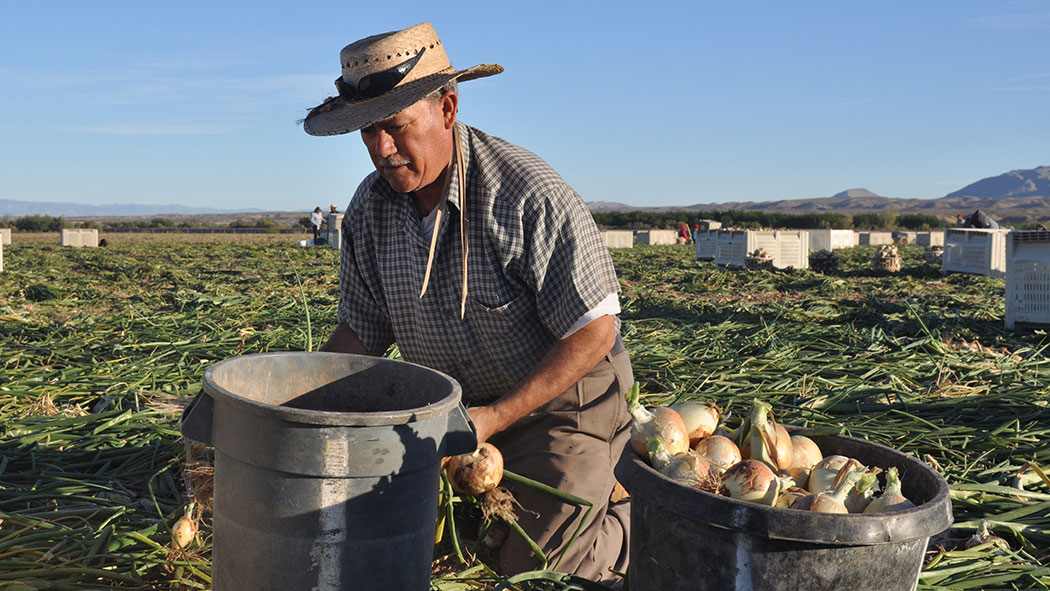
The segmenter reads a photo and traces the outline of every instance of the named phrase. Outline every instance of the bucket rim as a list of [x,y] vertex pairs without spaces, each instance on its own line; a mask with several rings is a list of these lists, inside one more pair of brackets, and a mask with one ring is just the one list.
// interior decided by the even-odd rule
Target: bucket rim
[[850,436],[809,434],[801,427],[784,425],[790,432],[809,436],[823,448],[821,441],[838,441],[849,447],[863,446],[892,458],[890,465],[907,466],[910,473],[917,473],[933,483],[936,492],[929,500],[913,508],[895,512],[872,514],[828,514],[767,506],[756,503],[734,499],[682,485],[661,474],[636,454],[629,441],[614,471],[617,478],[634,499],[640,499],[691,520],[701,521],[716,527],[770,539],[832,545],[859,545],[892,544],[927,538],[948,529],[954,521],[947,480],[927,464],[887,446]]
[[[254,353],[232,357],[215,362],[205,370],[202,380],[202,389],[213,398],[220,398],[239,407],[243,410],[260,415],[280,415],[281,420],[306,424],[332,426],[381,426],[409,424],[447,415],[461,404],[462,392],[459,382],[443,372],[407,361],[347,353],[298,351]],[[297,408],[266,403],[237,394],[219,385],[215,375],[227,365],[268,357],[307,357],[315,359],[328,357],[335,361],[362,363],[369,366],[384,365],[410,366],[413,371],[432,373],[449,380],[451,387],[450,393],[436,402],[419,407],[378,412],[330,411]]]

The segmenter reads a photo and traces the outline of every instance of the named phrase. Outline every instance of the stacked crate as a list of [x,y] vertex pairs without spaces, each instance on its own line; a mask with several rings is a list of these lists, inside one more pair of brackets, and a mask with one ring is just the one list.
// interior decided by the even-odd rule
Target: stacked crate
[[945,233],[942,267],[942,273],[968,273],[1000,278],[1006,277],[1006,238],[1010,230],[992,229],[948,228]]
[[1006,236],[1006,289],[1005,324],[1008,329],[1014,329],[1018,327],[1045,328],[1050,327],[1050,231],[1015,231]]

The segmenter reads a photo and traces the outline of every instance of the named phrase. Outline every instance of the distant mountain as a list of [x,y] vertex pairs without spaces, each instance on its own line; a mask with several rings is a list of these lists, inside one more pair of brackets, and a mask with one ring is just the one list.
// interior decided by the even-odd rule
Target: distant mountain
[[1050,166],[1042,166],[1029,170],[1014,170],[995,177],[991,177],[980,180],[945,196],[945,198],[965,197],[992,198],[996,199],[1018,197],[1043,197],[1050,196]]
[[847,213],[874,212],[892,210],[901,213],[920,213],[951,218],[957,213],[966,213],[981,209],[1001,220],[1019,222],[1050,218],[1050,165],[1028,170],[1015,170],[1001,175],[980,180],[940,198],[928,199],[884,197],[861,187],[840,192],[830,197],[752,202],[726,202],[673,207],[637,207],[607,202],[587,203],[591,211],[676,210],[689,211],[742,210],[795,213],[829,212]]
[[857,188],[855,189],[850,189],[833,195],[832,198],[879,198],[880,196],[864,188]]
[[191,215],[196,214],[215,214],[245,212],[258,212],[263,210],[254,209],[240,210],[218,209],[202,207],[189,207],[175,204],[159,205],[133,204],[114,204],[92,205],[64,202],[35,202],[0,199],[0,216],[50,215],[59,217],[116,216],[149,216],[169,214]]

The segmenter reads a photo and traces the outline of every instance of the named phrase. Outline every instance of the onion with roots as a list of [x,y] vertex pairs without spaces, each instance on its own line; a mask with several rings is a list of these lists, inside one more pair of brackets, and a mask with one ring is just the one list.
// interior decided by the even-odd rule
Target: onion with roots
[[742,456],[736,444],[730,438],[720,435],[712,435],[697,442],[693,449],[698,453],[709,461],[720,473],[725,471],[742,460]]
[[681,484],[695,488],[712,492],[717,489],[719,481],[719,472],[712,466],[710,462],[695,451],[690,449],[673,455],[668,454],[665,448],[658,443],[654,443],[651,449],[654,467],[663,475]]
[[774,506],[783,484],[769,466],[763,462],[752,459],[745,459],[728,469],[722,476],[722,482],[721,493],[735,499],[753,502],[770,506]]
[[811,468],[823,459],[823,454],[815,442],[811,439],[805,436],[799,435],[792,435],[790,439],[792,443],[792,459],[791,464],[787,471],[799,486],[804,486],[809,476]]
[[866,513],[879,513],[909,509],[915,507],[915,504],[904,496],[901,489],[901,484],[896,467],[892,467],[887,470],[886,478],[887,482],[885,491],[880,496],[873,499],[862,512]]
[[482,442],[475,451],[449,458],[446,464],[446,468],[451,486],[457,492],[464,494],[477,495],[488,491],[496,487],[502,479],[503,471],[503,457],[497,448],[488,442]]
[[637,383],[632,386],[627,395],[629,412],[632,416],[631,445],[635,452],[651,465],[650,446],[653,442],[659,442],[671,456],[689,450],[689,439],[684,422],[678,412],[668,407],[655,407],[649,410],[642,406],[638,400],[639,388]]
[[694,445],[699,441],[713,434],[717,427],[721,414],[721,410],[714,402],[686,401],[671,405],[670,408],[678,412],[682,419],[689,437],[690,445]]
[[183,514],[173,525],[171,531],[172,535],[171,542],[173,548],[179,550],[185,549],[191,545],[195,540],[198,532],[198,527],[197,523],[193,518],[195,506],[195,502],[190,502]]

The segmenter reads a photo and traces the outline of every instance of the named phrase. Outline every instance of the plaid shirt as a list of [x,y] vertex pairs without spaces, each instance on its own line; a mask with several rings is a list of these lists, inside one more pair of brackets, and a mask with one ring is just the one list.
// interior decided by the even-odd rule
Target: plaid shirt
[[420,230],[420,219],[410,194],[396,193],[376,171],[361,182],[343,218],[339,318],[351,327],[369,351],[381,351],[396,341],[403,359],[450,374],[462,384],[465,401],[485,402],[503,395],[528,374],[559,337],[565,334],[579,318],[619,287],[609,252],[580,196],[546,163],[531,152],[457,122],[466,168],[466,219],[469,254],[465,318],[460,318],[462,267],[459,186],[454,157],[449,170],[450,178],[427,293],[419,298],[430,244]]

